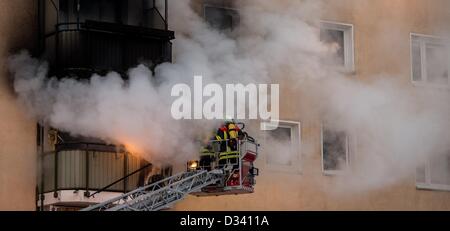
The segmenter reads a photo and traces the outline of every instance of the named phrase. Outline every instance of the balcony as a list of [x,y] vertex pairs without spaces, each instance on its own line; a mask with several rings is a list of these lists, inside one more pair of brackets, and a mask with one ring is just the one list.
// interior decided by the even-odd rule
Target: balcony
[[[112,71],[120,73],[123,78],[127,78],[127,70],[139,64],[145,64],[151,69],[162,62],[172,62],[172,43],[174,32],[168,30],[168,9],[166,0],[121,1],[105,0],[39,0],[39,40],[42,57],[50,63],[50,76],[84,79],[91,77],[95,73],[103,75]],[[50,128],[40,125],[38,139],[40,154],[39,194],[38,205],[41,209],[51,205],[81,207],[100,202],[143,185],[154,169],[148,162],[122,150],[119,146],[110,145],[98,139],[74,137],[58,131],[56,136],[65,136],[61,140],[49,143]]]
[[58,24],[56,31],[46,36],[46,56],[50,63],[53,74],[59,76],[68,76],[75,75],[82,78],[88,78],[94,73],[104,74],[110,71],[114,71],[125,74],[128,69],[141,63],[144,63],[151,67],[164,62],[171,62],[172,45],[170,40],[174,38],[174,33],[170,31],[124,25],[120,25],[113,23],[87,21],[83,24],[74,23]]
[[[78,144],[77,146],[69,147],[52,152],[45,153],[42,159],[42,167],[44,184],[43,193],[62,191],[60,190],[84,190],[87,192],[95,192],[101,190],[105,190],[111,192],[127,192],[135,189],[144,183],[145,170],[149,170],[142,167],[148,163],[143,160],[129,153],[123,152],[119,152],[97,151],[98,147],[94,144]],[[106,189],[104,188],[114,182],[123,179]],[[141,168],[143,172],[135,172]],[[87,193],[85,196],[91,196]],[[136,174],[129,175],[134,172]],[[115,148],[111,146],[111,149]]]
[[103,74],[110,71],[121,72],[125,78],[128,69],[141,63],[147,64],[151,68],[158,64],[171,61],[171,42],[174,38],[174,32],[168,30],[168,8],[166,0],[153,0],[131,1],[123,0],[119,1],[105,0],[39,0],[39,25],[41,50],[45,58],[49,60],[52,74],[62,77],[69,77],[86,78],[95,73]]
[[79,143],[67,143],[62,145],[58,145],[55,151],[43,153],[41,157],[41,170],[40,179],[42,190],[40,195],[45,195],[39,204],[45,206],[58,204],[66,206],[71,205],[75,205],[79,207],[84,207],[90,204],[131,191],[143,185],[152,170],[152,165],[142,159],[131,154],[117,149],[116,146],[108,146],[103,144]]

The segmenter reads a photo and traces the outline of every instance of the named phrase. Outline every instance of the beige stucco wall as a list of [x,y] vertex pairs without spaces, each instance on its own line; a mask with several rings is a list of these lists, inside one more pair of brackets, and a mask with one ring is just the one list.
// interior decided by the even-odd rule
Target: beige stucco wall
[[[250,195],[203,198],[190,197],[175,206],[174,210],[450,210],[450,192],[426,191],[416,189],[415,178],[415,172],[411,171],[410,177],[394,185],[374,190],[357,193],[337,194],[327,193],[336,182],[336,178],[346,176],[326,176],[322,174],[321,159],[320,122],[310,116],[305,115],[305,111],[310,111],[312,105],[306,102],[300,107],[291,107],[290,103],[281,104],[281,119],[301,122],[302,146],[310,148],[302,148],[301,154],[302,174],[277,172],[267,168],[263,152],[256,164],[260,169],[260,175],[257,179],[256,192]],[[446,33],[441,28],[447,29],[450,16],[450,1],[440,0],[324,0],[322,20],[354,24],[355,67],[356,73],[353,77],[361,81],[368,82],[378,74],[387,74],[398,77],[406,88],[413,87],[410,78],[410,32],[439,35]],[[281,99],[288,94],[292,96],[290,91],[281,93]]]
[[28,118],[25,112],[20,107],[16,100],[12,90],[7,68],[5,63],[8,56],[19,49],[24,48],[33,48],[36,43],[36,33],[35,29],[36,17],[36,1],[24,0],[0,0],[0,122],[0,210],[35,210],[36,167],[37,169],[36,148],[36,122]]

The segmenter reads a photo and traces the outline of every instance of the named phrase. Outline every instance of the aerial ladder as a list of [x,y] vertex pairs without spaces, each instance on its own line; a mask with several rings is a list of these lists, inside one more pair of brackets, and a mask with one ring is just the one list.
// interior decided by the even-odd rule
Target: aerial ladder
[[[252,137],[246,136],[242,138],[234,140],[212,141],[207,145],[210,149],[212,157],[207,166],[202,165],[205,161],[189,161],[186,173],[185,171],[156,182],[136,189],[120,196],[86,208],[80,211],[156,211],[170,208],[175,203],[183,199],[188,195],[201,196],[210,196],[246,194],[254,192],[255,178],[259,173],[258,169],[253,166],[258,154],[258,150],[259,144]],[[227,145],[230,141],[237,142],[237,149],[235,150],[237,158],[221,159],[222,151],[219,146]]]
[[206,186],[219,182],[223,175],[220,171],[214,171],[208,172],[204,170],[203,171],[189,172],[183,172],[154,183],[137,189],[135,190],[99,204],[84,209],[81,211],[155,211],[169,208],[173,204],[183,199],[187,195],[192,192],[198,191]]

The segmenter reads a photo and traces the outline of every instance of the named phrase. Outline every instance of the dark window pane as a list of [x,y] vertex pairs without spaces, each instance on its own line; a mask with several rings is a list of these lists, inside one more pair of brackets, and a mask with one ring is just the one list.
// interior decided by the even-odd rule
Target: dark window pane
[[98,21],[100,20],[100,1],[98,0],[79,0],[80,6],[79,11],[80,9],[80,20],[83,22],[87,20],[91,20]]
[[332,57],[331,62],[332,62],[339,65],[345,65],[345,58],[344,35],[344,31],[339,30],[325,29],[321,29],[320,36],[321,41],[333,47],[336,51],[334,57]]
[[239,22],[239,18],[238,14],[235,10],[206,6],[205,9],[205,20],[213,27],[219,30],[225,31],[229,31],[233,30],[237,26]]
[[267,164],[284,165],[291,165],[292,163],[293,146],[292,139],[291,128],[279,127],[276,129],[268,132],[268,140],[267,147],[265,148],[267,156]]
[[341,170],[344,168],[347,161],[347,135],[343,132],[336,132],[325,129],[323,131],[323,167],[325,171],[330,170]]
[[144,1],[140,0],[127,1],[125,0],[60,0],[60,10],[59,14],[60,18],[60,22],[77,22],[79,17],[80,22],[82,23],[88,20],[115,23],[138,26],[149,27],[161,29],[165,29],[165,22],[164,18],[165,10],[164,0],[157,0],[155,6],[153,4],[153,0]]
[[69,20],[69,0],[60,0],[59,3],[59,18],[60,22],[68,22]]
[[274,140],[277,141],[290,141],[291,139],[291,130],[290,128],[278,127],[278,128],[272,131],[271,130],[271,135]]
[[119,2],[121,1],[111,0],[103,0],[101,1],[100,10],[100,20],[104,22],[117,22],[118,17],[116,17],[118,12],[115,11],[118,10]]
[[124,23],[129,24],[127,25],[143,26],[144,24],[144,17],[143,13],[148,9],[149,9],[149,6],[145,5],[146,3],[151,1],[127,1],[126,5],[128,9],[126,15],[123,19]]
[[413,80],[416,81],[421,81],[422,79],[422,68],[421,55],[420,42],[416,40],[413,40],[412,43],[412,62]]
[[[60,0],[59,3],[59,13],[58,11],[59,17],[59,23],[67,23],[76,22],[78,13],[77,10],[77,1],[75,0]],[[64,28],[68,29],[70,27],[66,26],[62,28]]]
[[100,21],[105,22],[118,23],[122,22],[123,18],[122,19],[122,14],[127,5],[122,2],[123,1],[117,0],[80,0],[80,19],[82,22],[88,20]]
[[426,60],[427,64],[426,68],[427,76],[427,80],[429,83],[440,84],[448,84],[448,68],[449,64],[448,59],[448,53],[446,47],[442,45],[432,44],[426,44]]

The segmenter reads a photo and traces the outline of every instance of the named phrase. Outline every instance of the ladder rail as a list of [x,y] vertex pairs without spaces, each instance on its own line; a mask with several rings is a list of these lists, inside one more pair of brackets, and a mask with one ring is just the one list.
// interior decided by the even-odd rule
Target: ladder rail
[[185,178],[183,176],[187,174],[187,172],[181,172],[177,174],[167,178],[161,180],[146,186],[140,187],[134,190],[124,194],[118,197],[113,198],[96,205],[80,210],[82,211],[86,211],[97,210],[114,203],[119,203],[122,199],[125,203],[129,197],[133,199],[140,196],[141,195],[145,194],[146,191],[155,191],[162,188],[160,185],[167,183],[167,185],[172,184],[173,180],[182,177],[181,179]]
[[[150,207],[146,210],[156,210],[153,208],[159,208],[165,204],[155,206],[159,203],[164,202],[171,203],[172,198],[176,195],[175,202],[181,200],[187,194],[193,191],[217,182],[220,178],[220,174],[216,172],[215,173],[204,171],[192,172],[182,172],[168,178],[161,180],[150,185],[144,186],[115,198],[113,198],[104,202],[81,210],[82,211],[92,211],[96,210],[101,211],[105,210],[108,211],[112,211],[126,209],[133,209],[133,206],[138,206],[142,204]],[[165,193],[172,197],[168,198],[163,198]],[[148,205],[148,201],[152,201],[151,206]],[[185,185],[183,184],[189,183],[189,185]]]
[[143,195],[140,197],[126,203],[118,205],[106,210],[109,211],[117,211],[136,210],[155,211],[167,207],[171,204],[175,203],[183,199],[187,195],[192,192],[200,189],[211,184],[218,182],[222,176],[220,174],[202,171],[197,174],[190,176],[187,178],[177,182],[162,189]]

